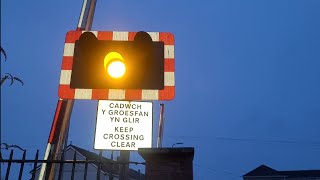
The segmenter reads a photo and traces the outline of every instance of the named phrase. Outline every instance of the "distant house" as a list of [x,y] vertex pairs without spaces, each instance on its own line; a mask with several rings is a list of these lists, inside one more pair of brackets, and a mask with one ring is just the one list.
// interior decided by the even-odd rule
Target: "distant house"
[[243,174],[243,179],[246,180],[320,180],[320,170],[305,170],[285,171],[279,171],[271,168],[265,165],[260,166],[244,175]]
[[[66,149],[65,154],[65,160],[73,160],[75,154],[76,152],[76,160],[99,160],[99,155],[95,153],[88,151],[73,145],[69,145]],[[98,163],[89,163],[87,167],[87,171],[85,175],[85,165],[83,164],[76,164],[74,169],[74,179],[77,180],[85,179],[84,176],[86,175],[86,180],[96,179],[98,167]],[[100,176],[100,180],[119,180],[119,165],[115,164],[114,165],[108,164],[106,164],[101,166]],[[72,163],[67,163],[63,165],[62,175],[62,180],[71,179],[72,173]],[[129,179],[132,180],[143,180],[145,179],[145,175],[140,173],[140,171],[136,171],[132,169],[129,169]],[[101,158],[102,162],[116,162],[112,160],[104,157]],[[57,166],[55,175],[55,179],[58,179],[59,169]],[[38,179],[40,169],[39,167],[36,173],[36,179]]]

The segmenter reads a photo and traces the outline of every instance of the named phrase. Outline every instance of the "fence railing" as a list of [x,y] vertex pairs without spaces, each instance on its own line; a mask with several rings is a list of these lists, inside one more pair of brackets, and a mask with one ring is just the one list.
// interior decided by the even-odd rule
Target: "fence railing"
[[[67,179],[75,180],[73,179],[79,179],[79,174],[77,177],[75,176],[77,172],[80,173],[79,168],[76,172],[76,166],[81,165],[81,179],[85,180],[90,179],[95,179],[100,180],[101,175],[107,175],[109,180],[113,180],[114,178],[118,179],[119,171],[118,167],[122,164],[134,164],[136,165],[141,164],[145,165],[145,163],[133,162],[125,162],[113,161],[109,162],[103,161],[101,157],[101,153],[99,154],[100,158],[96,160],[76,160],[76,150],[72,160],[43,160],[39,159],[39,149],[36,153],[34,159],[26,159],[26,150],[23,151],[22,159],[13,159],[14,150],[11,150],[10,154],[8,159],[1,159],[0,157],[0,162],[4,173],[4,177],[1,171],[2,176],[1,180],[4,178],[4,180],[19,179],[17,180],[25,179],[29,179],[33,180],[38,179],[39,174],[41,165],[46,164],[46,173],[52,164],[59,164],[55,170],[55,174],[54,179],[61,180],[63,176],[64,170],[63,170],[65,165],[68,164],[71,171],[68,171],[69,175]],[[92,171],[90,171],[91,175],[88,177],[88,165],[94,164],[96,168],[96,178],[92,177]],[[138,180],[143,180],[144,178],[142,174],[138,171],[134,178]],[[108,172],[101,172],[103,166],[116,167],[114,168],[109,168]],[[28,170],[28,172],[25,172],[25,164],[28,164],[32,166],[31,170]],[[18,169],[16,165],[13,172],[12,167],[13,164],[18,164]],[[16,176],[15,178],[12,178],[12,174]],[[47,175],[44,179],[48,179]],[[19,171],[18,176],[16,175]]]

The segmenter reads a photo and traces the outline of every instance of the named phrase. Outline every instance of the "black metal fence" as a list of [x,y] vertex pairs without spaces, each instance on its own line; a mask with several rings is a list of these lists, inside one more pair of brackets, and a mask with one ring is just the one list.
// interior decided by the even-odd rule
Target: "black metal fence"
[[[29,179],[34,180],[38,178],[40,171],[41,165],[46,165],[45,174],[47,175],[42,179],[56,179],[61,180],[64,172],[63,171],[64,166],[67,164],[71,165],[71,171],[67,172],[71,175],[67,179],[75,180],[73,179],[79,179],[79,176],[75,177],[76,168],[77,164],[81,164],[83,168],[81,170],[82,175],[81,179],[85,180],[90,179],[94,179],[100,180],[101,174],[108,175],[108,179],[111,180],[119,175],[119,165],[124,164],[144,164],[146,163],[130,162],[121,162],[117,161],[111,162],[106,162],[102,160],[102,153],[99,154],[99,159],[93,160],[76,160],[76,152],[74,152],[73,160],[43,160],[39,159],[39,149],[36,153],[34,159],[26,159],[26,150],[23,151],[22,159],[13,159],[14,150],[11,150],[10,154],[8,159],[4,159],[0,158],[0,162],[2,167],[1,178],[5,180],[18,179],[18,180],[25,179]],[[92,175],[88,177],[88,164],[95,164],[97,168],[95,178]],[[134,174],[134,179],[141,180],[145,179],[143,174],[140,174],[140,170],[139,172]],[[54,176],[48,177],[49,172],[53,165],[58,165],[54,170]],[[25,164],[31,165],[31,170],[25,171]],[[107,173],[101,171],[103,167],[104,169],[107,165],[109,170]],[[15,164],[14,168],[11,166]]]

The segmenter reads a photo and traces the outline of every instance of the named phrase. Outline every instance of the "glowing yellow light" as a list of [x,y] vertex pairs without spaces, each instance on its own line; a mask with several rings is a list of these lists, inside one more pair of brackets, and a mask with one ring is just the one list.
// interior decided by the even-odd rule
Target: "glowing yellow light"
[[121,61],[115,61],[111,62],[108,66],[108,73],[111,77],[115,78],[119,78],[123,76],[126,70],[125,64]]
[[123,57],[119,53],[115,52],[111,52],[107,54],[104,59],[104,65],[105,69],[111,77],[115,78],[119,78],[123,76],[124,75],[126,70],[126,66],[125,66]]

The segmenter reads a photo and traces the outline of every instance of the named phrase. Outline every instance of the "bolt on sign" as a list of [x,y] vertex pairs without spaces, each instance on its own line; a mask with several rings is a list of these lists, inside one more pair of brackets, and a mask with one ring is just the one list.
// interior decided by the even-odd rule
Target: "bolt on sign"
[[94,149],[115,150],[138,150],[138,148],[151,148],[152,144],[152,137],[153,107],[152,102],[144,102],[122,101],[117,101],[100,100],[98,103],[98,108],[96,125],[94,145]]

